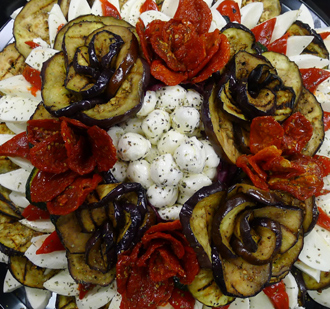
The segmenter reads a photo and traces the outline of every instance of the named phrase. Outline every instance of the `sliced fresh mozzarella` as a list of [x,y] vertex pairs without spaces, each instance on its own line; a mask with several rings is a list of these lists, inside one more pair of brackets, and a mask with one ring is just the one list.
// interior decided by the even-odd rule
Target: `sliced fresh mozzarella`
[[41,94],[39,90],[36,97],[30,92],[31,84],[22,76],[24,75],[17,75],[0,81],[0,92],[5,93],[3,94],[10,95],[25,98],[34,99],[41,101]]
[[15,121],[15,122],[6,121],[5,123],[8,128],[13,132],[16,134],[18,134],[26,131],[27,125],[27,123],[25,122],[19,122]]
[[43,38],[37,37],[39,38],[35,38],[34,37],[33,42],[39,45],[40,47],[45,48],[50,48],[50,46],[47,42],[42,39]]
[[313,290],[308,290],[307,292],[310,297],[317,303],[329,308],[330,306],[330,288],[328,288],[321,291]]
[[101,4],[100,0],[95,0],[91,8],[91,14],[99,16],[103,16],[102,3]]
[[9,194],[9,198],[16,206],[20,207],[25,208],[30,204],[28,200],[26,198],[24,193],[21,193],[13,191]]
[[0,145],[1,145],[10,140],[14,135],[10,134],[0,134]]
[[314,55],[308,54],[301,54],[303,55],[299,55],[291,57],[290,56],[290,60],[295,62],[298,66],[300,69],[305,68],[321,68],[328,67],[330,63],[329,59],[320,58],[320,57]]
[[172,18],[174,16],[179,4],[179,0],[164,0],[162,5],[161,12]]
[[0,121],[5,122],[19,122],[28,121],[34,112],[37,106],[40,101],[39,99],[35,99],[25,98],[17,96],[6,95],[0,98]]
[[40,247],[43,243],[45,239],[49,236],[49,234],[45,234],[32,238],[31,244],[24,254],[32,263],[38,266],[51,269],[63,269],[67,268],[67,260],[65,250],[59,251],[54,251],[50,253],[44,254],[36,254],[36,252]]
[[114,297],[112,299],[108,309],[120,309],[120,305],[122,298],[121,294],[117,293],[116,293]]
[[42,67],[44,62],[50,58],[59,51],[51,48],[37,47],[31,51],[29,55],[26,59],[25,62],[33,68],[40,71]]
[[286,287],[286,291],[288,295],[289,299],[289,308],[296,308],[298,305],[298,297],[299,289],[296,281],[294,277],[290,272],[283,280],[284,283]]
[[149,11],[143,12],[140,16],[140,17],[146,27],[151,21],[158,19],[164,21],[169,21],[170,19],[170,17],[161,12],[153,10],[151,10]]
[[263,3],[261,2],[252,2],[241,8],[241,24],[245,25],[247,28],[251,29],[257,25],[263,11]]
[[274,307],[267,295],[262,291],[255,296],[250,298],[250,308],[253,309],[267,308],[268,309],[274,309]]
[[25,170],[21,168],[16,170],[2,174],[0,174],[0,185],[10,190],[22,193],[25,193],[25,185],[30,173]]
[[250,302],[248,298],[236,298],[230,305],[228,309],[249,309],[250,307]]
[[78,285],[71,276],[68,269],[67,269],[60,272],[48,280],[44,283],[44,287],[48,290],[61,295],[68,296],[74,296],[79,295],[78,286]]
[[[326,156],[330,156],[330,132],[328,129],[325,133],[325,134],[322,146],[320,148],[317,153],[317,154]],[[324,180],[325,184],[324,185],[328,190],[330,187],[330,177],[325,177]],[[324,110],[326,110],[325,108]]]
[[20,222],[21,224],[26,226],[36,231],[42,232],[45,233],[50,233],[54,231],[56,229],[50,220],[43,219],[32,221],[25,219],[21,219]]
[[299,13],[297,19],[298,20],[302,21],[303,23],[308,24],[313,30],[314,28],[314,21],[310,11],[306,6],[305,4],[302,4],[299,9]]
[[295,56],[301,54],[302,51],[310,44],[314,37],[312,36],[290,36],[287,41],[287,48],[286,55],[289,57]]
[[299,256],[299,259],[306,264],[311,267],[323,271],[330,271],[329,257],[330,255],[330,246],[322,236],[314,229],[304,238],[304,245],[302,250]]
[[27,171],[31,172],[32,171],[34,167],[30,162],[29,160],[23,158],[17,157],[9,157],[10,160],[17,165],[22,168],[26,170]]
[[297,260],[294,264],[295,267],[304,272],[313,278],[314,278],[318,283],[320,279],[320,275],[321,271],[316,269],[312,268],[301,261]]
[[68,21],[70,21],[75,18],[82,15],[86,15],[91,13],[91,9],[87,1],[88,0],[71,0],[70,2],[68,14]]
[[299,11],[297,10],[291,10],[293,11],[288,11],[276,17],[276,21],[274,29],[272,36],[271,41],[272,42],[283,36],[288,29],[297,18]]
[[[140,14],[140,9],[143,4],[144,4],[145,0],[135,0],[134,4],[131,7],[128,19],[127,21],[134,26],[135,26],[139,18]],[[152,1],[154,0],[150,0]]]
[[10,293],[19,288],[22,287],[22,284],[15,279],[9,270],[7,270],[6,275],[4,281],[3,288],[3,292],[6,293]]
[[194,309],[203,309],[204,307],[204,305],[200,302],[197,300],[195,300],[195,302]]
[[314,94],[317,99],[322,105],[323,110],[326,111],[330,112],[330,78],[328,78],[319,85],[316,90]]
[[100,308],[110,302],[115,295],[116,295],[117,291],[116,281],[114,280],[112,284],[109,285],[104,287],[98,286],[94,288],[86,294],[84,298],[80,299],[76,295],[76,302],[78,309]]
[[66,24],[67,22],[65,17],[60,7],[56,2],[53,7],[49,13],[48,19],[49,33],[50,46],[53,47],[56,35],[60,26]]
[[[319,207],[328,214],[330,214],[330,193],[323,195],[316,198],[316,205]],[[324,178],[324,182],[326,183],[328,188],[330,187],[329,184],[329,177],[325,177],[327,178]],[[328,146],[330,146],[329,144]],[[325,187],[324,189],[326,189]]]
[[214,31],[216,29],[222,29],[227,23],[226,19],[222,16],[218,10],[214,9],[211,10],[212,16],[212,23],[214,23],[215,29],[212,29],[212,25],[211,23],[211,27],[209,31],[210,32]]
[[50,291],[34,288],[29,287],[25,287],[26,295],[27,299],[29,303],[33,309],[45,309],[50,299],[52,294]]
[[20,12],[23,8],[23,6],[18,8],[9,16],[13,19],[15,19]]
[[1,252],[0,253],[0,263],[3,263],[8,264],[9,258],[7,255]]
[[318,225],[316,225],[315,228],[316,232],[330,245],[330,231],[327,230]]
[[128,21],[130,14],[131,9],[134,4],[136,0],[128,0],[122,7],[120,12],[121,14],[122,19],[125,19],[123,20]]

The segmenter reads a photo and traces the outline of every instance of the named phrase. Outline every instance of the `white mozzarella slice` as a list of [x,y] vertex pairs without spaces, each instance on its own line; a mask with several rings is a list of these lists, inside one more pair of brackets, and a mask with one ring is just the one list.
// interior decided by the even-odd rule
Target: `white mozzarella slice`
[[84,15],[91,14],[91,9],[87,1],[88,0],[71,0],[70,2],[68,14],[68,21],[70,21],[79,16]]
[[18,8],[9,16],[13,19],[15,19],[20,12],[23,8],[23,6]]
[[[316,205],[319,207],[328,214],[330,214],[330,193],[323,195],[316,198]],[[326,185],[323,189],[330,188],[329,180],[330,182],[329,176],[325,178],[324,177],[324,181]],[[330,145],[329,146],[330,148]]]
[[263,11],[263,3],[261,2],[252,2],[241,8],[241,24],[245,25],[247,28],[251,29],[255,27],[258,23],[260,18]]
[[74,296],[79,295],[78,286],[78,285],[71,276],[68,269],[67,269],[60,272],[48,280],[44,283],[44,287],[48,290],[61,295],[68,296]]
[[25,170],[21,168],[16,170],[2,174],[0,174],[0,185],[10,190],[22,193],[25,193],[25,186],[30,173]]
[[162,5],[161,12],[172,18],[174,16],[179,4],[179,0],[164,0]]
[[101,4],[100,0],[95,0],[91,8],[91,14],[99,16],[103,16],[102,3]]
[[128,0],[122,7],[120,12],[121,14],[122,19],[125,19],[123,20],[128,21],[130,15],[131,9],[134,4],[136,0]]
[[17,206],[20,207],[25,208],[30,204],[28,200],[26,198],[24,193],[21,193],[12,191],[9,195],[9,199]]
[[50,48],[49,44],[41,38],[39,37],[38,38],[34,38],[33,41],[33,42],[39,45],[39,47],[46,48]]
[[195,302],[194,309],[203,309],[204,307],[204,305],[196,299]]
[[[325,133],[325,134],[322,146],[320,148],[317,153],[317,154],[326,156],[330,156],[330,130],[327,130]],[[330,179],[329,177],[325,177],[324,179],[325,183],[325,187],[326,185],[329,189],[330,187]]]
[[9,257],[5,254],[1,252],[0,253],[0,263],[3,263],[8,264],[9,260]]
[[271,41],[272,42],[278,39],[283,36],[288,29],[297,18],[299,11],[297,10],[292,10],[280,15],[276,17],[276,21],[274,29],[272,36]]
[[55,228],[51,221],[46,219],[43,219],[32,221],[25,219],[21,219],[20,222],[21,224],[26,226],[36,231],[42,232],[45,233],[52,233],[55,229]]
[[298,297],[299,289],[296,281],[294,277],[290,272],[283,280],[284,283],[286,287],[286,291],[288,295],[289,301],[289,308],[296,308],[298,305]]
[[320,58],[320,57],[314,55],[308,54],[301,54],[303,55],[299,55],[290,57],[290,60],[295,62],[298,66],[300,69],[305,68],[321,68],[328,67],[330,63],[329,59]]
[[50,46],[53,47],[55,39],[56,36],[60,26],[63,25],[67,23],[66,19],[60,7],[56,2],[53,7],[49,13],[48,19],[49,33]]
[[14,137],[14,135],[10,134],[0,134],[0,145],[4,144],[5,143],[10,140],[10,139]]
[[36,252],[40,247],[43,243],[45,239],[49,236],[49,234],[45,234],[32,238],[31,244],[24,254],[32,263],[40,267],[52,269],[63,269],[67,268],[67,260],[65,250],[59,251],[54,251],[50,253],[44,254],[36,254]]
[[30,162],[29,160],[23,158],[17,157],[9,157],[10,160],[17,165],[22,168],[26,170],[27,171],[31,172],[32,171],[34,167]]
[[29,303],[33,309],[45,309],[50,299],[52,294],[51,292],[46,290],[28,287],[25,287],[26,295],[27,299]]
[[116,295],[117,291],[116,281],[114,280],[112,284],[109,285],[104,287],[98,286],[94,288],[86,294],[84,298],[80,299],[76,295],[76,302],[78,309],[100,308],[110,302],[115,295]]
[[37,47],[31,51],[29,55],[26,59],[25,62],[33,68],[40,71],[43,65],[43,63],[53,56],[55,54],[59,51],[51,48]]
[[17,96],[6,95],[0,98],[0,121],[5,122],[19,122],[28,121],[34,112],[40,100],[36,99],[25,98]]
[[[222,16],[218,10],[214,9],[211,10],[212,16],[212,22],[213,24],[214,22],[215,29],[210,28],[209,32],[211,32],[215,30],[216,29],[222,29],[227,23],[226,19]],[[212,23],[211,25],[212,28]]]
[[250,302],[248,298],[236,298],[230,305],[228,309],[249,309],[250,307]]
[[297,260],[294,264],[295,267],[304,272],[313,278],[314,278],[318,283],[320,279],[320,275],[321,271],[316,269],[312,268],[301,261]]
[[120,306],[122,298],[121,294],[117,293],[116,293],[114,297],[112,299],[108,309],[120,309]]
[[144,4],[145,0],[135,0],[135,1],[131,8],[128,19],[127,21],[134,26],[135,26],[139,18],[140,14],[140,9],[143,4]]
[[304,239],[304,245],[302,250],[299,256],[299,259],[306,264],[311,267],[323,271],[330,271],[329,257],[330,255],[330,246],[314,228]]
[[16,134],[18,134],[26,131],[27,125],[27,123],[25,122],[14,122],[6,121],[5,123],[8,128],[13,132]]
[[315,228],[316,232],[330,245],[330,231],[327,230],[318,225],[316,225]]
[[310,297],[316,302],[326,307],[330,308],[330,288],[328,288],[321,291],[313,290],[308,290],[307,292]]
[[24,75],[17,75],[0,81],[0,92],[4,93],[4,94],[13,96],[18,97],[27,98],[41,101],[41,95],[40,91],[37,92],[37,96],[35,96],[30,92],[31,84],[22,76]]
[[326,111],[330,112],[330,78],[324,80],[317,88],[314,94],[316,98],[322,105],[323,110]]
[[255,296],[250,298],[250,308],[253,309],[267,308],[268,309],[274,309],[274,307],[267,295],[262,291]]
[[178,204],[176,204],[172,206],[166,206],[159,209],[158,208],[158,213],[163,220],[177,220],[179,219],[179,215],[182,208],[182,205]]
[[297,19],[297,20],[301,21],[306,24],[308,24],[313,30],[314,28],[314,23],[313,16],[312,16],[310,11],[306,6],[305,4],[302,4],[299,9],[299,13]]
[[15,279],[9,270],[7,270],[3,285],[3,292],[6,293],[10,293],[19,288],[22,287],[22,284]]
[[287,47],[286,56],[290,57],[298,55],[310,44],[314,37],[312,36],[290,36],[287,41]]

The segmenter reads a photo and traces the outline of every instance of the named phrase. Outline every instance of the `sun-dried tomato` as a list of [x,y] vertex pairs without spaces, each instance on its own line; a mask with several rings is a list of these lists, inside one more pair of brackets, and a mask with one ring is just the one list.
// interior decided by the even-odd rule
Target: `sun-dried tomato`
[[250,149],[251,153],[255,154],[264,148],[274,145],[279,149],[281,149],[283,136],[284,136],[284,131],[282,127],[273,117],[269,116],[264,116],[262,117],[257,117],[253,119],[250,128]]
[[40,208],[30,204],[23,210],[22,215],[24,218],[30,221],[34,221],[44,219],[49,219],[50,217],[49,211],[41,209]]
[[140,9],[140,14],[142,14],[142,13],[150,10],[154,10],[158,11],[159,10],[157,5],[155,1],[151,0],[145,0],[145,1],[142,5]]
[[87,176],[81,177],[76,178],[62,193],[49,202],[47,202],[47,208],[50,214],[59,215],[64,215],[69,213],[77,209],[85,200],[89,193],[96,189],[97,185],[102,181],[102,177],[98,174],[94,174],[92,178]]
[[140,19],[139,19],[136,25],[136,31],[139,37],[139,39],[142,51],[145,58],[149,65],[151,65],[152,59],[152,52],[149,47],[145,33],[145,27],[142,20]]
[[192,283],[195,277],[199,272],[200,269],[198,261],[196,257],[196,254],[192,247],[188,246],[185,246],[185,253],[182,259],[182,265],[184,269],[184,276],[180,278],[180,283],[185,284],[187,285]]
[[151,227],[146,231],[144,235],[147,235],[152,234],[158,232],[168,231],[172,231],[181,230],[182,228],[182,226],[180,220],[174,220],[176,221],[168,222],[158,223],[158,224]]
[[166,244],[165,240],[160,240],[156,239],[158,240],[154,240],[149,244],[147,249],[145,253],[137,260],[136,265],[140,267],[147,267],[147,263],[146,263],[152,254],[160,248]]
[[252,29],[251,30],[253,33],[255,37],[256,41],[266,46],[270,43],[275,26],[276,20],[276,18],[272,18],[258,25]]
[[298,112],[296,112],[287,119],[285,121],[282,126],[284,130],[283,143],[283,149],[285,154],[291,154],[300,153],[306,145],[308,141],[309,141],[313,134],[313,127],[309,120],[305,116]]
[[30,149],[28,139],[25,131],[16,135],[12,135],[14,136],[9,140],[0,146],[0,156],[8,156],[19,157],[27,159],[31,158],[30,157]]
[[326,70],[317,68],[308,68],[304,69],[300,69],[300,70],[304,85],[307,89],[313,93],[314,93],[319,85],[320,84],[324,81],[330,77],[330,72]]
[[166,67],[162,61],[158,60],[154,60],[151,65],[150,70],[152,75],[157,79],[165,83],[166,85],[171,86],[177,85],[184,81],[188,79],[188,73],[186,72],[175,72]]
[[241,23],[241,15],[238,3],[233,0],[223,0],[216,9],[219,11],[221,15],[227,16],[230,20],[232,22],[236,22]]
[[61,130],[60,129],[61,124],[58,119],[36,119],[34,120],[29,120],[27,123],[27,135],[29,143],[33,144],[34,145],[44,140],[48,137]]
[[322,177],[325,177],[329,175],[330,173],[330,158],[325,156],[317,155],[313,156],[322,167],[323,169],[323,173]]

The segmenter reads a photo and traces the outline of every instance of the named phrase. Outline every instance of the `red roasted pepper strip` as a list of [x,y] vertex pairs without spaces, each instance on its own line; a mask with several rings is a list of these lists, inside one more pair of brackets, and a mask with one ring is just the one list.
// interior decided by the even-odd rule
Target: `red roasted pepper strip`
[[80,300],[84,298],[88,292],[94,288],[95,286],[94,284],[86,283],[82,284],[84,283],[80,283],[78,284],[79,298]]
[[330,129],[330,112],[323,111],[323,116],[324,130],[326,131]]
[[65,248],[61,242],[61,241],[56,231],[54,231],[46,238],[41,246],[36,252],[36,254],[45,254],[50,253],[56,251],[60,251],[65,250]]
[[184,81],[188,79],[188,73],[186,72],[175,72],[169,69],[165,66],[161,60],[154,60],[151,65],[150,71],[153,76],[163,82],[167,85],[172,86],[179,84]]
[[318,207],[319,214],[317,222],[318,225],[329,231],[330,231],[330,218],[328,214],[320,207]]
[[1,145],[0,146],[0,156],[8,156],[19,157],[27,159],[30,159],[30,149],[28,139],[25,131],[14,136],[8,141]]
[[282,36],[282,37],[267,45],[268,52],[269,51],[271,51],[283,54],[285,55],[287,51],[287,43],[289,35],[289,33],[287,33]]
[[330,77],[330,72],[322,69],[316,68],[307,68],[305,69],[300,69],[304,85],[307,89],[313,93],[315,92],[319,84],[323,83],[322,82]]
[[233,0],[225,0],[221,2],[217,8],[221,15],[227,16],[230,20],[232,22],[237,21],[235,22],[241,23],[241,15],[238,3]]
[[323,33],[319,33],[319,34],[324,41],[330,34],[330,32],[321,32]]
[[266,46],[270,43],[273,32],[275,26],[276,20],[276,18],[272,18],[258,25],[252,29],[251,30],[253,33],[255,37],[256,41]]
[[30,204],[23,210],[22,215],[24,218],[30,221],[32,221],[44,219],[49,219],[50,217],[49,211],[41,209],[35,206]]
[[32,94],[32,95],[36,96],[36,92],[39,90],[41,90],[42,84],[41,78],[40,75],[40,71],[37,70],[29,66],[26,66],[23,71],[22,74],[24,77],[32,86],[30,90]]
[[41,45],[32,41],[34,40],[29,40],[31,41],[25,41],[25,44],[29,46],[33,49],[40,46]]
[[263,292],[268,296],[275,308],[276,309],[289,309],[289,298],[287,293],[286,290],[285,284],[281,280],[280,282],[267,287],[263,289]]
[[174,308],[175,309],[183,309],[181,308],[189,309],[193,309],[195,304],[195,299],[189,291],[187,289],[186,291],[178,289],[179,288],[174,288],[172,295],[169,301],[169,302]]
[[115,6],[108,1],[106,0],[100,0],[102,9],[103,16],[110,16],[114,17],[118,19],[122,19],[121,18],[120,14]]

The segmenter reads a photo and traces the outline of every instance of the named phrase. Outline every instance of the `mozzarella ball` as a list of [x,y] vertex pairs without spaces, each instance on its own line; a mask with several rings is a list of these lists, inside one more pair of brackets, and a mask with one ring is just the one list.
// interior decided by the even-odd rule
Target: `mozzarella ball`
[[133,182],[137,182],[141,184],[144,188],[147,188],[154,184],[150,176],[150,165],[147,161],[142,159],[142,160],[133,161],[128,164],[127,173],[127,178]]
[[145,135],[149,140],[152,144],[156,145],[163,134],[167,132],[170,128],[170,118],[169,114],[165,111],[156,109],[146,116],[142,123],[142,129]]
[[130,132],[137,133],[143,135],[142,124],[142,119],[133,117],[135,118],[130,118],[126,121],[120,124],[124,131],[124,133],[128,133]]
[[141,159],[145,157],[148,153],[151,147],[151,145],[149,141],[141,135],[136,133],[125,133],[119,140],[117,149],[118,155],[122,160],[127,161],[133,161]]
[[158,213],[163,220],[178,220],[179,218],[180,212],[182,208],[182,205],[180,204],[173,204],[175,205],[163,207],[159,209],[158,208]]
[[177,107],[183,104],[183,103],[186,99],[186,95],[187,91],[182,87],[178,85],[174,86],[168,86],[156,91],[156,92],[158,96],[158,100],[156,106],[156,108],[162,109],[170,113]]
[[173,156],[170,154],[159,155],[151,164],[150,167],[150,174],[151,178],[155,183],[156,185],[161,186],[177,186],[182,177],[182,173],[174,161]]
[[122,128],[118,126],[113,126],[115,127],[111,127],[107,132],[108,134],[111,138],[114,146],[117,148],[119,139],[120,139],[122,135],[124,135],[125,132],[124,132],[123,128]]
[[201,140],[202,144],[203,143],[206,155],[205,168],[215,168],[219,165],[220,161],[220,159],[218,155],[216,153],[210,142],[207,140]]
[[186,202],[190,197],[200,189],[205,186],[208,186],[212,184],[212,182],[206,175],[202,174],[185,174],[179,184],[179,195],[178,202],[182,204]]
[[147,193],[147,197],[151,205],[157,208],[174,205],[177,199],[178,195],[178,188],[174,187],[166,186],[158,186],[155,184],[148,188]]
[[183,102],[183,106],[188,106],[193,107],[199,110],[201,109],[201,106],[203,102],[203,98],[201,94],[195,90],[191,89],[189,89],[186,94],[186,98]]
[[205,167],[203,170],[203,174],[207,176],[208,178],[212,180],[216,180],[218,172],[217,168],[215,167],[209,167],[211,168]]
[[171,115],[172,127],[179,132],[185,134],[193,133],[199,126],[200,122],[200,114],[199,112],[196,108],[187,106],[179,106],[181,107],[177,107]]
[[144,159],[149,163],[152,163],[154,159],[160,155],[160,154],[157,147],[155,145],[151,145],[151,147],[148,153]]
[[146,91],[142,105],[141,109],[139,111],[136,115],[138,117],[144,117],[154,110],[157,102],[157,96],[155,91]]
[[184,142],[176,149],[174,154],[174,158],[177,164],[180,168],[184,172],[197,174],[202,172],[205,166],[206,156],[204,147],[203,143],[199,141],[196,137],[193,137],[188,139],[188,140]]
[[164,134],[162,136],[157,145],[158,150],[160,154],[162,154],[169,153],[173,155],[176,149],[181,143],[185,141],[186,137],[185,135],[175,130],[172,129],[170,130]]
[[113,167],[110,170],[113,175],[116,179],[117,181],[122,182],[126,179],[127,175],[127,163],[121,160],[117,160]]

